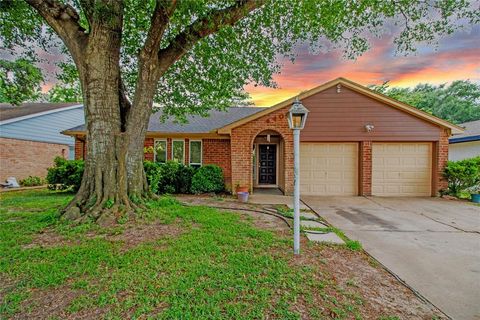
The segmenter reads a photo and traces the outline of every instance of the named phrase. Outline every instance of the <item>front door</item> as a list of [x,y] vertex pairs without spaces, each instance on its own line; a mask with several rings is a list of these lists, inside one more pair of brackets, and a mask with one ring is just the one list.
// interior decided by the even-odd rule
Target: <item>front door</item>
[[258,184],[276,184],[276,145],[262,145],[262,143],[259,147],[259,177]]

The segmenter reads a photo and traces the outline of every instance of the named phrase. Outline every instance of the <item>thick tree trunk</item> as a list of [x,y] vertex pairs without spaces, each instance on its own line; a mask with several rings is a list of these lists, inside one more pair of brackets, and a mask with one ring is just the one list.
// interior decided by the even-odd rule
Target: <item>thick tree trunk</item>
[[[87,154],[84,173],[81,186],[76,196],[65,210],[64,216],[69,219],[80,220],[92,218],[102,223],[112,223],[120,216],[133,213],[138,201],[142,201],[146,195],[147,186],[143,166],[143,139],[136,149],[129,150],[130,137],[135,137],[138,141],[141,133],[137,133],[142,127],[127,132],[128,111],[122,89],[119,62],[120,42],[120,33],[108,28],[93,28],[85,53],[83,67],[80,72],[86,113],[87,145]],[[127,166],[127,152],[130,160]]]

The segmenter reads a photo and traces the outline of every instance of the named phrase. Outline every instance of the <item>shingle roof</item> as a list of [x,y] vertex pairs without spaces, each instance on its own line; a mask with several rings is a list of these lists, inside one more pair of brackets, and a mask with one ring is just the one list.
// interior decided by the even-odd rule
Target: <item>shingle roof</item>
[[71,106],[78,105],[78,103],[25,103],[18,106],[14,106],[10,104],[4,103],[0,103],[0,121],[3,121],[26,116],[32,115],[37,113],[41,113]]
[[[261,107],[231,107],[225,111],[211,110],[208,117],[204,117],[196,115],[187,116],[187,123],[178,123],[173,120],[167,120],[164,122],[160,122],[159,118],[161,117],[162,111],[161,110],[151,115],[148,127],[148,132],[177,133],[208,133],[248,116],[252,115],[265,109]],[[65,131],[85,131],[85,125],[81,125],[67,130]]]
[[476,121],[465,122],[465,123],[460,124],[460,126],[465,128],[465,131],[461,134],[456,135],[452,136],[449,140],[450,143],[454,143],[471,141],[475,141],[480,140],[480,120],[476,120]]

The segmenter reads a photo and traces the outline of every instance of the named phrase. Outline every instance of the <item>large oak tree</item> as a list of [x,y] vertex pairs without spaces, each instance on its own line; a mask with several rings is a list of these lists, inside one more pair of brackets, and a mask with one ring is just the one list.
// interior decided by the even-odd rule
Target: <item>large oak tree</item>
[[243,88],[248,82],[273,87],[272,74],[279,71],[278,57],[294,58],[294,48],[298,45],[309,45],[313,52],[338,47],[343,49],[346,57],[352,58],[368,49],[368,36],[379,35],[387,29],[399,30],[394,41],[400,51],[412,51],[416,42],[434,43],[437,36],[451,33],[461,25],[479,23],[479,13],[469,1],[453,0],[424,1],[412,0],[361,0],[148,0],[16,0],[1,2],[0,29],[2,45],[9,48],[21,48],[22,52],[28,52],[36,44],[48,50],[59,39],[78,70],[86,113],[87,143],[87,157],[82,185],[69,207],[79,207],[84,216],[97,218],[119,210],[131,211],[148,196],[148,188],[143,169],[143,143],[154,101],[163,107],[164,116],[175,116],[181,119],[187,114],[205,114],[211,108],[223,109],[246,99]]

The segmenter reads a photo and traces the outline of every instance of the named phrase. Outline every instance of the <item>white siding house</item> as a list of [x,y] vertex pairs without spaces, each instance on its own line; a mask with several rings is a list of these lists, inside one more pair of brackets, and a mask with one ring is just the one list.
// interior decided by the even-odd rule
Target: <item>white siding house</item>
[[465,129],[464,133],[457,135],[452,136],[449,140],[449,160],[456,161],[474,157],[480,156],[480,120],[460,124],[460,126],[464,127]]

